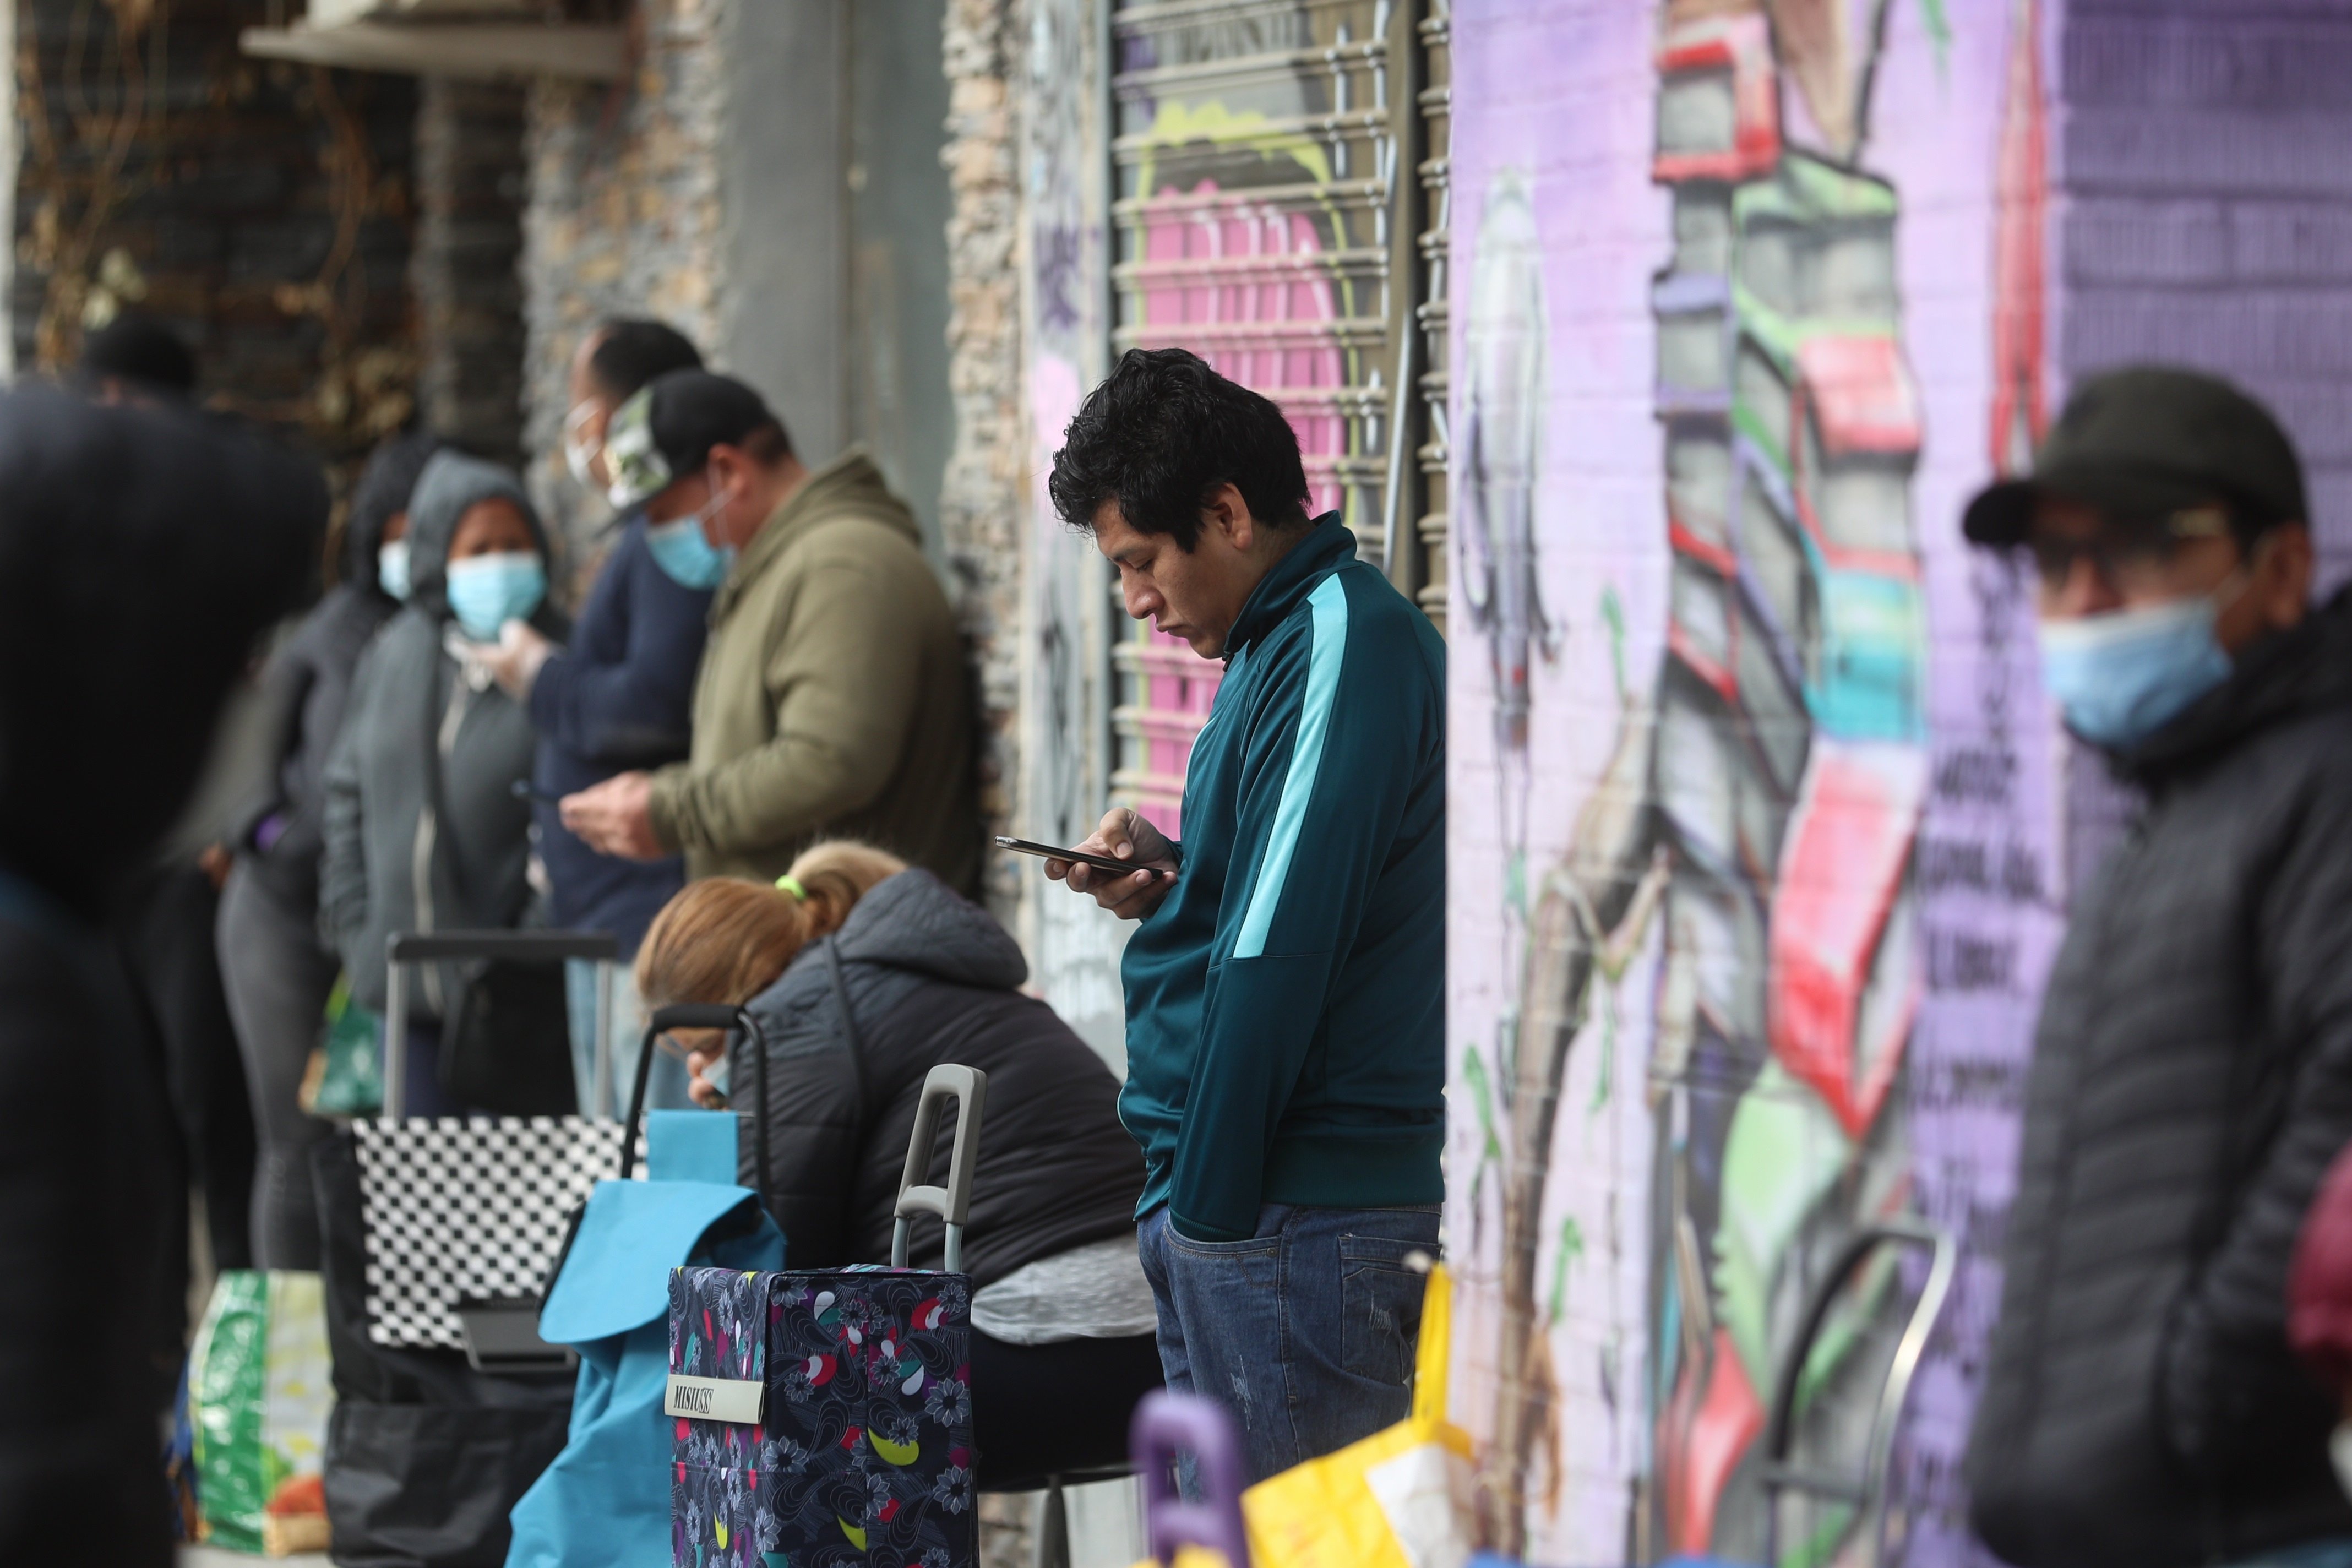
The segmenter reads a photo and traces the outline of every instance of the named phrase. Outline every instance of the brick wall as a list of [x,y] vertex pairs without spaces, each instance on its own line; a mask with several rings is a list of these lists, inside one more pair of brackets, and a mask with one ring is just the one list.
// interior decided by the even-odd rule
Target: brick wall
[[2116,363],[2157,358],[2201,365],[2237,379],[2271,405],[2302,447],[2328,578],[2352,571],[2352,8],[2306,0],[2074,0],[2059,44],[2059,89],[2068,108],[2056,145],[2056,175],[2068,195],[2055,236],[2063,271],[2054,363],[2069,382]]
[[[58,369],[78,354],[83,322],[124,303],[155,313],[184,334],[197,351],[205,401],[303,430],[331,459],[346,462],[411,412],[415,362],[406,276],[410,249],[415,84],[408,79],[265,64],[237,54],[238,30],[266,20],[265,0],[157,0],[144,7],[95,5],[70,0],[22,0],[15,8],[18,51],[16,256],[9,297],[10,330],[20,370]],[[143,17],[127,35],[116,18]]]

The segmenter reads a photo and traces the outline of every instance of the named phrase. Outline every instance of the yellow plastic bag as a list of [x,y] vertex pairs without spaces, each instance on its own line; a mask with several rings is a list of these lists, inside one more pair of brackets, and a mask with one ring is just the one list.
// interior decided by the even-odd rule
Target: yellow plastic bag
[[1468,1436],[1445,1419],[1451,1295],[1449,1275],[1441,1265],[1430,1274],[1419,1336],[1413,1409],[1407,1420],[1338,1451],[1270,1478],[1243,1493],[1243,1507],[1255,1568],[1459,1568],[1469,1557],[1467,1518],[1471,1446]]

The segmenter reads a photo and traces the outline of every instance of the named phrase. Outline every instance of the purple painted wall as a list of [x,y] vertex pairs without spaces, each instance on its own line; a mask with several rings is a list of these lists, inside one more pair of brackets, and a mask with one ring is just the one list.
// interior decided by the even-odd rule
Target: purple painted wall
[[[1873,1215],[1916,1214],[1954,1237],[1962,1259],[1896,1446],[1892,1524],[1906,1561],[1974,1563],[1958,1470],[1993,1312],[2030,1031],[2068,893],[2131,807],[2052,724],[2020,583],[1958,541],[1959,508],[2084,374],[2129,360],[2179,360],[2228,373],[2273,403],[2304,448],[2329,581],[2352,568],[2352,0],[1889,0],[1874,50],[1860,0],[1460,0],[1455,8],[1453,253],[1454,496],[1449,1214],[1460,1276],[1452,1411],[1480,1441],[1486,1541],[1546,1564],[1653,1561],[1677,1550],[1755,1551],[1757,1412],[1828,1247]],[[1857,1456],[1857,1420],[1917,1271],[1862,1300],[1803,1431],[1822,1458]],[[1890,612],[1860,641],[1836,629],[1857,582],[1821,508],[1841,438],[1805,447],[1807,408],[1840,415],[1847,462],[1877,466],[1859,521],[1889,548],[1864,568]],[[1807,858],[1824,791],[1859,759],[1895,785],[1847,825],[1843,857]],[[1802,670],[1793,719],[1718,651],[1770,642]],[[1809,592],[1776,595],[1763,516],[1800,513]],[[1899,1029],[1806,1032],[1800,1005],[1827,994]],[[1768,506],[1688,454],[1712,430],[1777,499]],[[1796,412],[1737,379],[1738,342],[1780,362]],[[1857,646],[1898,673],[1873,707],[1833,668]],[[1766,242],[1821,255],[1864,235],[1804,288],[1788,284]],[[1822,349],[1878,366],[1857,382],[1822,379]],[[1863,863],[1893,846],[1905,875],[1888,896]],[[1775,784],[1769,756],[1798,734],[1801,782]],[[1706,866],[1710,811],[1738,852]],[[1852,1541],[1853,1521],[1819,1514],[1821,1542]]]

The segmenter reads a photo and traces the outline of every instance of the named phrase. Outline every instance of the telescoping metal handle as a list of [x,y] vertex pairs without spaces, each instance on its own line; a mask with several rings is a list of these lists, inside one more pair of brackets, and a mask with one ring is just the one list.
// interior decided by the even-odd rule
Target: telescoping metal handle
[[594,1056],[594,1115],[604,1116],[611,1072],[612,966],[618,953],[617,939],[608,931],[496,929],[394,933],[386,938],[387,985],[384,1026],[383,1116],[394,1121],[405,1116],[407,1040],[406,992],[399,973],[405,964],[435,961],[503,960],[524,962],[593,961],[600,966]]
[[[891,1262],[894,1268],[907,1268],[913,1215],[929,1213],[940,1216],[945,1224],[945,1269],[961,1273],[963,1232],[968,1214],[985,1097],[986,1074],[969,1067],[944,1064],[931,1068],[923,1084],[897,1204]],[[956,1101],[958,1113],[947,1186],[925,1184],[940,1117],[949,1100]]]
[[[1230,1416],[1223,1407],[1198,1396],[1155,1391],[1139,1402],[1130,1422],[1130,1456],[1144,1486],[1147,1547],[1153,1561],[1171,1564],[1182,1546],[1200,1546],[1222,1552],[1232,1568],[1247,1568],[1249,1558],[1242,1505],[1243,1478],[1238,1445]],[[1184,1501],[1177,1488],[1175,1468],[1180,1456],[1188,1452],[1195,1457],[1201,1500]]]
[[[1895,1435],[1913,1377],[1948,1293],[1956,1264],[1956,1247],[1949,1235],[1938,1227],[1916,1220],[1894,1219],[1866,1226],[1855,1234],[1824,1276],[1806,1310],[1778,1380],[1759,1478],[1767,1498],[1764,1563],[1778,1563],[1779,1502],[1782,1491],[1798,1491],[1853,1505],[1862,1516],[1867,1548],[1860,1561],[1874,1568],[1885,1559],[1887,1477]],[[1804,1369],[1839,1290],[1878,1248],[1890,1246],[1923,1250],[1930,1256],[1927,1275],[1888,1365],[1874,1416],[1863,1474],[1856,1479],[1805,1468],[1788,1462],[1795,1440],[1796,1407]]]
[[642,1125],[652,1062],[658,1037],[674,1029],[739,1030],[744,1034],[753,1052],[755,1187],[764,1206],[773,1215],[769,1188],[769,1051],[762,1028],[748,1008],[720,1004],[677,1004],[655,1010],[648,1019],[625,1132],[619,1175],[625,1181],[632,1175],[637,1133]]

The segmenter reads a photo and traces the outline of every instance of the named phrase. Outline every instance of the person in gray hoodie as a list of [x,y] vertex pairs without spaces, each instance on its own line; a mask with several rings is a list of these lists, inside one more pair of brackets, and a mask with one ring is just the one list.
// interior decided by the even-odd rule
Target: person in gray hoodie
[[[388,998],[385,940],[392,932],[518,927],[531,910],[530,805],[513,788],[530,773],[537,739],[530,718],[465,651],[467,643],[493,643],[505,622],[522,619],[541,634],[562,641],[569,627],[546,601],[548,544],[542,526],[514,475],[504,468],[450,450],[427,463],[409,503],[409,598],[362,658],[355,674],[346,721],[325,776],[325,849],[320,889],[321,931],[341,957],[355,1003],[381,1012]],[[411,1026],[405,1079],[408,1110],[418,1115],[457,1110],[439,1088],[438,1034],[463,980],[455,966],[421,964],[405,974]]]

